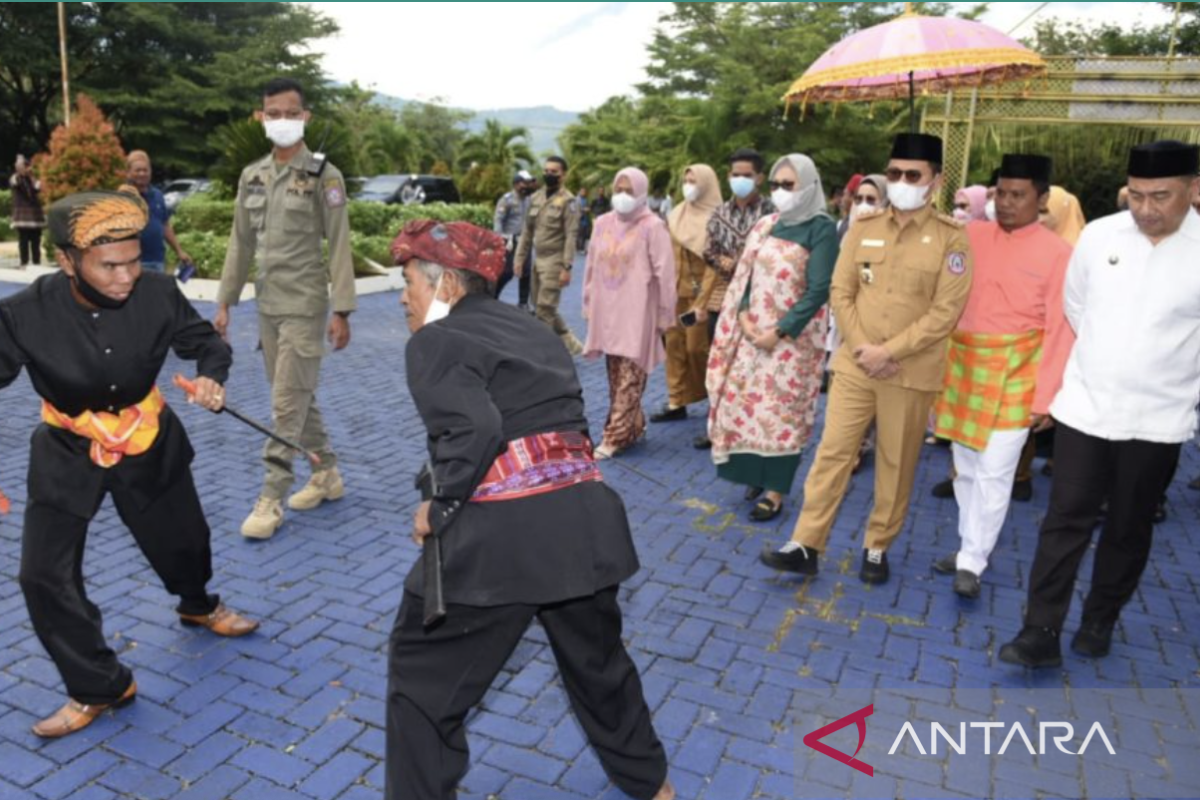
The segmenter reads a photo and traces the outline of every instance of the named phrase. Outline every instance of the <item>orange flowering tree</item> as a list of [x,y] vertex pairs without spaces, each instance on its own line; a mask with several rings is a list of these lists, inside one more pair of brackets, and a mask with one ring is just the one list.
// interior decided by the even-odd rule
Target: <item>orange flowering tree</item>
[[115,189],[123,182],[126,171],[126,155],[112,125],[94,101],[84,94],[78,94],[70,125],[59,125],[52,133],[48,152],[37,155],[33,161],[33,167],[42,183],[42,199],[46,205],[75,192],[96,189]]

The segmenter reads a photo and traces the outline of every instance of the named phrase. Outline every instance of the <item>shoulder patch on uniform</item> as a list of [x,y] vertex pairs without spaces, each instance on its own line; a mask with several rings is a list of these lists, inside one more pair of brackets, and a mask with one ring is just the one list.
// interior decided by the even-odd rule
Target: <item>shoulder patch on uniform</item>
[[961,229],[965,227],[966,223],[940,211],[938,211],[936,215],[937,219],[942,222],[956,228]]
[[345,191],[339,178],[333,177],[331,178],[326,178],[323,183],[323,190],[327,207],[336,208],[345,205],[346,201]]
[[951,252],[947,258],[947,268],[950,273],[954,275],[961,275],[965,273],[967,268],[967,260],[965,252]]

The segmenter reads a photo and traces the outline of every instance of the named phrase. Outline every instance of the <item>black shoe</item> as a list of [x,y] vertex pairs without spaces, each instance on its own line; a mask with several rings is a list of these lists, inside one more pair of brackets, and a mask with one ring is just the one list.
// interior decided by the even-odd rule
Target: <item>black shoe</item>
[[933,486],[931,490],[931,495],[936,498],[941,499],[949,499],[955,496],[953,483],[953,479],[947,479]]
[[712,447],[712,443],[707,435],[697,436],[693,441],[693,447],[698,450],[710,450]]
[[758,522],[767,522],[772,520],[779,516],[783,507],[783,503],[782,498],[777,504],[773,504],[769,499],[764,498],[759,501],[749,515],[750,520]]
[[956,571],[953,586],[953,591],[958,595],[967,599],[976,599],[980,596],[981,590],[981,582],[979,576],[967,570],[960,569]]
[[870,584],[885,584],[889,579],[890,573],[886,551],[864,549],[862,563],[859,577],[862,582]]
[[1062,659],[1058,632],[1048,628],[1025,626],[1015,639],[1001,647],[998,656],[1001,661],[1034,669],[1056,667],[1062,666]]
[[670,408],[665,406],[650,416],[649,421],[652,423],[658,423],[680,421],[686,420],[688,415],[686,406],[675,408]]
[[1053,460],[1049,460],[1042,466],[1041,473],[1043,476],[1052,477],[1054,471],[1053,464]]
[[1108,624],[1099,622],[1090,622],[1084,621],[1072,640],[1071,645],[1072,651],[1082,656],[1090,658],[1101,658],[1108,655],[1110,651],[1113,632],[1115,623]]
[[1020,481],[1015,481],[1012,487],[1011,494],[1011,500],[1018,502],[1030,502],[1033,495],[1033,488],[1031,479]]
[[1156,504],[1152,519],[1152,523],[1156,525],[1166,521],[1168,514],[1164,500]]
[[933,563],[932,569],[939,574],[948,575],[953,575],[957,573],[957,553],[955,552],[947,555]]
[[1188,488],[1192,490],[1200,491],[1200,476],[1197,476],[1190,481],[1187,485]]
[[763,494],[764,490],[763,488],[751,486],[747,488],[744,494],[744,499],[749,502],[755,501]]
[[778,550],[764,549],[760,555],[760,562],[773,569],[807,575],[817,575],[819,570],[818,563],[819,552],[802,547],[787,553]]

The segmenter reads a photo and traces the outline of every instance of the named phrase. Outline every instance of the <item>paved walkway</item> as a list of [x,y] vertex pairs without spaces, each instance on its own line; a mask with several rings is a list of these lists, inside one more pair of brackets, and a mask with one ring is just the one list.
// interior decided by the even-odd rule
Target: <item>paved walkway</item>
[[[14,513],[0,521],[0,800],[146,798],[273,800],[280,798],[360,800],[381,797],[386,643],[404,577],[417,552],[406,536],[416,499],[410,482],[423,456],[424,432],[405,390],[403,351],[407,333],[395,293],[363,298],[350,349],[327,359],[320,396],[350,489],[345,500],[303,515],[293,514],[272,542],[245,543],[237,532],[259,489],[258,443],[237,423],[185,407],[175,389],[166,389],[197,447],[195,473],[214,532],[215,587],[236,607],[263,620],[260,634],[230,642],[179,627],[167,597],[107,503],[93,524],[85,566],[91,596],[104,610],[106,632],[139,679],[139,701],[68,740],[42,744],[27,731],[31,723],[63,701],[58,676],[30,629],[17,581],[28,435],[38,407],[26,377],[2,393],[0,485],[14,500]],[[1050,482],[1037,476],[1033,503],[1015,506],[979,601],[960,601],[928,565],[955,546],[955,505],[930,498],[928,488],[947,474],[948,451],[930,446],[923,453],[914,507],[891,557],[893,580],[884,587],[865,587],[856,578],[872,472],[856,477],[817,580],[806,583],[778,576],[755,560],[760,547],[787,538],[801,498],[799,479],[784,515],[770,526],[748,523],[740,489],[718,481],[707,456],[688,444],[704,425],[699,415],[687,422],[652,427],[647,441],[603,470],[628,505],[644,569],[622,589],[628,642],[640,667],[681,799],[792,798],[796,743],[791,721],[812,687],[1196,687],[1198,680],[1197,576],[1200,572],[1200,495],[1183,484],[1200,469],[1196,448],[1188,446],[1142,589],[1126,611],[1112,656],[1093,663],[1068,654],[1063,668],[1032,675],[997,662],[995,650],[1018,630],[1028,566]],[[461,797],[515,800],[618,800],[571,716],[542,631],[533,628],[469,725],[473,764]],[[261,418],[270,416],[250,305],[234,314],[235,363],[229,402]],[[581,363],[594,432],[602,424],[608,401],[602,363]],[[662,371],[652,377],[647,409],[663,402]],[[576,287],[567,292],[567,314],[582,335]],[[1180,761],[1178,746],[1160,742],[1159,759]],[[1018,774],[1032,796],[1039,784]]]

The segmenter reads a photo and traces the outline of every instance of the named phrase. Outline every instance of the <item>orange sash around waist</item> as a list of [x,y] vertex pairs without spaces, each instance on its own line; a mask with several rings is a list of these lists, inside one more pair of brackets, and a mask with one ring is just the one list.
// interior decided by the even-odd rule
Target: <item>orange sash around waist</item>
[[72,418],[43,400],[42,406],[42,420],[49,425],[68,431],[91,441],[89,457],[97,466],[111,468],[120,462],[123,457],[140,455],[150,449],[158,435],[160,414],[167,404],[157,386],[143,400],[116,413],[85,411]]

